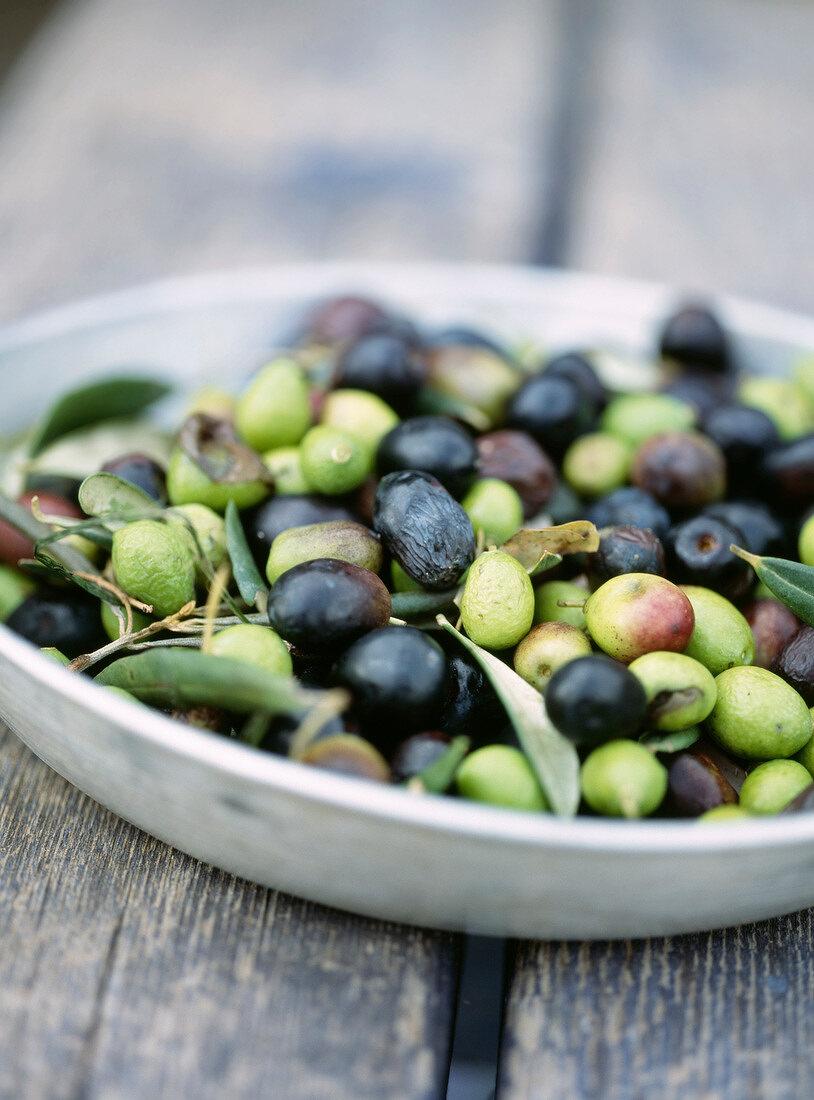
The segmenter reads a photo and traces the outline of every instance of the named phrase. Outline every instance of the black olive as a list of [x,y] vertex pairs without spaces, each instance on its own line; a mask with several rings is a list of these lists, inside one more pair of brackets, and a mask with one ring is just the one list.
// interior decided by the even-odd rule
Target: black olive
[[670,514],[650,493],[635,487],[623,487],[595,500],[587,508],[585,517],[599,527],[626,525],[649,528],[662,540],[671,526]]
[[244,524],[249,542],[258,558],[265,564],[272,543],[279,533],[292,528],[333,521],[354,521],[358,518],[346,507],[337,503],[335,499],[305,494],[274,496],[264,501],[246,515]]
[[664,540],[669,578],[678,584],[698,585],[712,589],[732,600],[737,600],[747,592],[753,580],[750,566],[730,551],[731,544],[743,545],[745,538],[740,530],[722,520],[701,514],[671,528]]
[[684,402],[695,410],[698,418],[705,417],[731,398],[733,384],[731,375],[713,375],[696,371],[684,371],[660,387],[661,392]]
[[569,352],[554,357],[544,364],[543,368],[546,377],[564,378],[574,383],[589,403],[599,412],[607,404],[608,392],[590,361],[583,355],[576,352]]
[[[287,757],[295,734],[307,715],[307,710],[291,714],[278,715],[273,718],[260,746],[263,750]],[[335,715],[328,719],[313,737],[314,741],[320,740],[348,732],[341,716]]]
[[348,348],[337,363],[337,388],[361,389],[375,393],[399,412],[409,408],[426,376],[426,364],[423,356],[411,342],[398,335],[374,332],[363,337]]
[[312,308],[304,324],[304,337],[313,343],[330,345],[343,343],[358,339],[386,321],[388,314],[378,303],[366,298],[355,296],[339,296],[323,300]]
[[585,568],[593,587],[597,587],[612,577],[626,573],[648,573],[665,576],[665,555],[661,540],[648,528],[629,526],[614,526],[600,529],[600,544],[597,551],[586,555]]
[[475,557],[475,539],[471,521],[465,511],[435,477],[418,471],[403,471],[387,475],[380,482],[374,503],[374,528],[391,554],[411,577],[424,587],[434,590],[450,588],[458,581]]
[[102,466],[102,471],[111,473],[135,486],[160,503],[164,503],[167,498],[165,470],[149,456],[139,453],[127,453],[111,459]]
[[690,751],[676,754],[668,765],[668,806],[676,816],[696,817],[708,810],[720,805],[737,803],[737,794],[712,758],[702,751]]
[[767,455],[763,465],[763,473],[768,482],[769,499],[774,503],[778,501],[795,508],[807,506],[814,503],[814,432],[776,448]]
[[512,427],[526,431],[534,438],[552,455],[561,456],[575,438],[590,427],[596,418],[597,410],[594,404],[587,400],[575,382],[565,377],[549,376],[547,371],[530,378],[510,400],[507,411],[507,423]]
[[404,470],[420,470],[436,477],[454,497],[460,498],[466,493],[477,475],[478,449],[470,434],[459,424],[445,416],[420,416],[403,421],[386,434],[378,446],[376,462],[379,475]]
[[534,516],[549,504],[558,484],[556,468],[550,458],[534,439],[525,432],[509,429],[496,431],[480,436],[476,442],[479,458],[479,473],[481,478],[495,478],[505,481],[515,489],[522,501],[526,518]]
[[721,520],[742,532],[745,541],[744,548],[755,554],[781,556],[786,552],[787,539],[785,526],[771,511],[768,506],[757,501],[730,500],[718,502],[704,508],[701,514]]
[[455,651],[448,653],[448,671],[446,696],[440,725],[442,730],[451,736],[466,734],[472,739],[474,745],[489,743],[497,739],[497,732],[507,723],[506,713],[483,670],[457,643],[453,643],[456,647]]
[[546,690],[545,704],[549,717],[557,729],[577,745],[588,748],[613,739],[634,736],[643,726],[647,709],[647,698],[641,682],[623,665],[606,657],[595,655],[573,659],[552,675]]
[[27,491],[33,494],[48,493],[69,500],[74,504],[78,504],[78,492],[82,481],[65,475],[42,473],[34,470],[25,475],[24,484]]
[[352,644],[337,662],[334,674],[335,682],[347,688],[352,693],[351,717],[359,723],[362,733],[389,756],[396,743],[406,735],[438,727],[444,700],[448,662],[441,647],[424,633],[414,627],[388,626],[369,632]]
[[766,413],[756,408],[737,404],[724,404],[703,415],[702,426],[704,433],[716,443],[724,455],[727,468],[727,481],[730,492],[753,491],[763,461],[768,452],[779,444],[780,440],[776,425]]
[[663,358],[672,359],[688,367],[715,372],[725,372],[732,364],[732,357],[726,332],[714,313],[704,304],[687,302],[665,321],[659,340],[659,349]]
[[480,348],[490,351],[510,361],[511,357],[497,339],[478,330],[473,329],[467,326],[449,326],[430,334],[427,341],[430,347],[453,346],[464,346]]
[[393,782],[403,782],[419,774],[441,757],[447,751],[452,739],[445,734],[438,731],[428,731],[414,734],[401,743],[394,754],[391,764]]
[[269,595],[268,615],[271,626],[287,641],[306,653],[327,653],[340,651],[367,631],[388,624],[391,612],[391,599],[386,587],[377,575],[369,570],[346,562],[330,559],[315,559],[297,565],[283,573],[274,584]]
[[814,627],[803,625],[784,646],[772,663],[771,670],[785,679],[803,698],[807,706],[814,707]]
[[94,651],[108,640],[102,627],[98,602],[68,593],[37,592],[27,597],[13,612],[6,623],[9,628],[38,647],[54,647],[70,658]]

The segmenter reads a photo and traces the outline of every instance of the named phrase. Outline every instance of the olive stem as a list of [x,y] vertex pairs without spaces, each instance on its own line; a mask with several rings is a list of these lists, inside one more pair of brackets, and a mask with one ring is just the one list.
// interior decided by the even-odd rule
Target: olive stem
[[756,569],[761,560],[760,556],[751,553],[731,543],[729,548],[732,553],[746,561],[754,568]]
[[561,607],[576,608],[583,608],[588,600],[576,601],[557,599],[557,606]]

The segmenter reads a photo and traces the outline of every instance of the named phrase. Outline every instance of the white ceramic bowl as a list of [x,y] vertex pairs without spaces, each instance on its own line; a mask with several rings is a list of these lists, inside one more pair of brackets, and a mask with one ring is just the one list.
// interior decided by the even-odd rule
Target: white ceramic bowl
[[[0,634],[0,713],[38,756],[90,796],[152,834],[203,860],[261,883],[352,911],[424,925],[521,937],[599,938],[679,933],[765,918],[814,904],[814,814],[703,827],[691,822],[620,822],[590,819],[565,820],[478,806],[450,798],[425,796],[320,772],[178,724],[99,689],[83,677],[68,673],[2,627]],[[596,343],[634,352],[650,349],[656,324],[676,299],[663,288],[533,269],[434,265],[309,265],[164,282],[53,311],[6,328],[0,335],[0,363],[10,400],[3,403],[0,430],[31,422],[50,396],[81,378],[121,364],[141,364],[191,385],[225,375],[243,379],[289,326],[295,309],[305,301],[331,292],[367,292],[431,322],[476,322],[501,334],[533,338],[552,348]],[[751,368],[781,373],[797,350],[814,348],[814,321],[753,305],[721,300],[720,313],[737,338],[741,359]]]

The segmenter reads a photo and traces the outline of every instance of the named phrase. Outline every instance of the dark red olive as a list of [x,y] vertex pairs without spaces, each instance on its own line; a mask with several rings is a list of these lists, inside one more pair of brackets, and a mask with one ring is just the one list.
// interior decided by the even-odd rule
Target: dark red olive
[[108,640],[102,627],[98,601],[67,591],[61,594],[42,591],[28,596],[13,612],[6,623],[9,628],[38,647],[54,647],[70,658],[94,651]]
[[732,366],[732,356],[726,332],[717,317],[708,306],[702,303],[688,302],[676,310],[664,323],[659,339],[659,349],[663,358],[674,360],[687,367],[714,372],[724,372]]
[[478,469],[478,450],[470,433],[458,423],[444,416],[422,416],[408,419],[397,425],[383,437],[379,444],[376,459],[377,471],[382,475],[402,470],[419,470],[435,476],[452,495],[459,499],[466,493],[474,480]]
[[326,299],[316,305],[307,318],[304,326],[306,338],[313,343],[330,345],[349,342],[357,339],[369,332],[385,321],[388,315],[380,305],[369,299],[356,296],[339,296]]
[[435,477],[418,471],[403,471],[387,475],[381,481],[377,491],[374,509],[374,527],[387,549],[411,577],[424,587],[434,590],[442,590],[454,586],[474,559],[476,546],[471,520],[461,506]]
[[427,731],[412,735],[401,743],[395,751],[391,764],[393,782],[403,782],[419,774],[441,757],[447,751],[452,739],[445,734],[438,731]]
[[[34,543],[4,520],[0,519],[0,561],[16,566],[18,560],[34,558]],[[40,511],[47,516],[51,515],[75,518],[84,518],[81,510],[72,500],[44,491],[29,491],[18,497],[18,502],[31,511],[33,497],[38,497]],[[44,645],[53,644],[45,642]]]
[[684,510],[698,508],[723,498],[726,486],[726,468],[724,458],[719,448],[709,439],[697,432],[667,432],[653,437],[642,444],[634,456],[631,474],[633,484],[649,493],[669,509]]
[[772,663],[771,670],[785,679],[803,698],[809,707],[814,706],[814,627],[805,625],[788,641]]
[[548,504],[557,486],[557,471],[552,461],[539,444],[526,432],[506,429],[492,432],[479,437],[476,442],[480,461],[479,473],[482,478],[494,478],[505,481],[515,489],[521,499],[526,517],[534,516]]
[[661,540],[648,528],[629,526],[613,526],[600,529],[600,542],[598,550],[585,556],[585,570],[593,587],[597,587],[612,577],[626,573],[648,573],[665,576],[665,555]]
[[667,805],[676,816],[695,817],[708,810],[720,805],[737,803],[738,799],[736,791],[723,774],[713,759],[703,751],[689,751],[676,754],[671,760],[668,767],[668,786]]
[[763,471],[768,483],[768,492],[772,494],[772,499],[780,498],[786,504],[805,507],[814,502],[814,433],[803,437],[776,448],[768,454],[763,465]]
[[110,460],[102,466],[102,471],[112,473],[139,488],[154,500],[163,503],[167,499],[165,470],[149,456],[139,453],[126,453]]
[[271,588],[268,604],[268,615],[271,626],[287,641],[306,653],[337,653],[370,630],[387,625],[391,612],[391,599],[386,587],[376,574],[359,566],[333,559],[315,559],[297,565],[283,573]]
[[755,642],[755,653],[753,664],[769,670],[774,660],[789,640],[797,633],[801,626],[800,621],[788,607],[776,600],[768,598],[762,598],[753,601],[744,612],[753,634]]

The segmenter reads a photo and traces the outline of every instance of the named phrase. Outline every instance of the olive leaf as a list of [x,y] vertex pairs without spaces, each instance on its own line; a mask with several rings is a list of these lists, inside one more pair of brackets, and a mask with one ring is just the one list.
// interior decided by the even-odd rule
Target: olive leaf
[[95,677],[96,682],[125,689],[143,701],[159,707],[216,706],[240,713],[295,713],[312,707],[333,693],[302,688],[293,677],[276,675],[239,660],[203,653],[196,649],[178,648],[154,648],[115,660]]
[[118,376],[95,381],[62,394],[46,413],[34,430],[29,442],[29,454],[34,457],[55,440],[71,432],[111,418],[136,416],[171,391],[171,387],[159,380],[135,376]]
[[242,599],[250,606],[256,602],[258,592],[268,593],[268,589],[261,576],[247,542],[237,507],[230,499],[225,512],[227,547],[231,561],[234,578]]
[[224,484],[237,484],[257,480],[273,485],[273,478],[259,455],[239,440],[231,423],[203,413],[198,413],[188,418],[182,426],[179,435],[179,444],[188,457],[213,481]]
[[[502,545],[501,549],[519,561],[529,573],[539,572],[558,563],[560,555],[596,551],[599,545],[599,534],[594,524],[587,521],[579,520],[556,526],[539,529],[524,529],[518,532]],[[556,556],[557,560],[546,560]]]
[[454,628],[444,617],[439,615],[437,621],[471,653],[486,674],[507,713],[523,750],[537,778],[547,802],[553,812],[561,816],[574,816],[580,801],[579,759],[574,745],[555,729],[547,715],[543,697],[514,671],[492,654],[478,646]]
[[701,731],[699,727],[692,727],[687,729],[673,732],[649,732],[642,735],[639,739],[639,743],[653,753],[676,753],[687,749],[697,742],[701,736]]
[[774,557],[760,557],[732,544],[729,550],[752,565],[758,577],[783,604],[790,608],[799,619],[808,625],[814,626],[814,568],[798,562]]
[[159,508],[158,502],[140,488],[112,473],[100,472],[91,475],[84,480],[80,486],[78,494],[79,503],[85,513],[90,516],[99,516],[108,513],[131,513],[135,517],[140,517],[147,513],[156,512]]
[[409,620],[423,617],[427,615],[435,615],[453,606],[458,589],[450,589],[445,591],[435,592],[414,591],[401,593],[394,593],[391,597],[391,613],[394,618]]
[[447,790],[452,783],[458,768],[472,745],[469,737],[461,735],[454,738],[441,756],[404,784],[410,790],[415,791],[441,794]]

